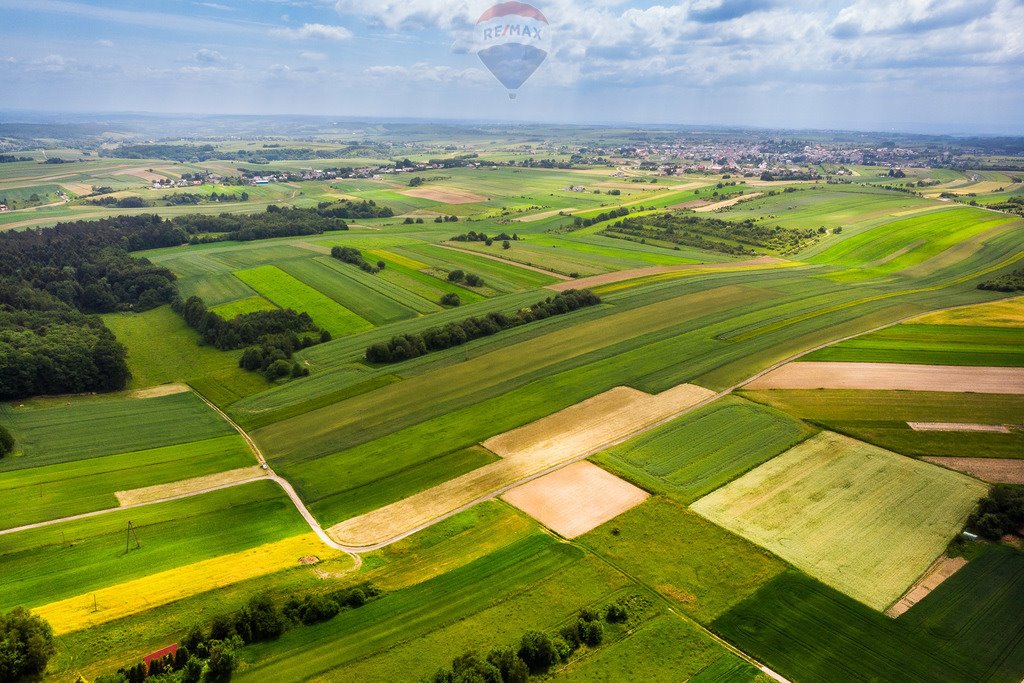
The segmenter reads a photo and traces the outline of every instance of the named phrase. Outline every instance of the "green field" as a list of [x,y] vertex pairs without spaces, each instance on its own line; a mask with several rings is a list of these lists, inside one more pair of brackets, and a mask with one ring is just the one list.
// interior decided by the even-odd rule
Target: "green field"
[[328,330],[334,336],[340,337],[371,328],[372,324],[318,291],[296,279],[276,266],[266,265],[234,272],[237,277],[279,307],[307,313],[320,328]]
[[[279,487],[271,482],[258,482],[181,500],[122,511],[4,536],[0,548],[0,573],[4,578],[4,590],[0,597],[0,610],[18,606],[37,606],[173,568],[268,543],[308,531],[306,524]],[[128,519],[135,525],[141,547],[126,552],[126,530]]]
[[789,414],[815,423],[823,427],[906,455],[1019,458],[1024,454],[1024,433],[1015,430],[1009,433],[917,431],[911,429],[907,422],[945,422],[1001,425],[1018,424],[1024,411],[1024,397],[1009,395],[962,394],[943,392],[825,390],[740,391],[745,398],[777,408]]
[[129,367],[132,373],[131,388],[140,388],[172,382],[188,382],[200,387],[203,394],[218,404],[234,402],[241,397],[262,391],[270,385],[259,374],[245,371],[238,367],[240,352],[225,352],[201,343],[199,335],[187,325],[168,305],[142,313],[128,314],[108,314],[103,317],[105,324],[113,331],[119,342],[127,347]]
[[729,482],[734,478],[781,453],[813,433],[812,429],[778,411],[769,409],[729,396],[597,455],[591,459],[651,491],[665,494],[681,503],[689,503]]
[[679,609],[702,623],[708,623],[750,594],[785,568],[784,564],[770,554],[708,522],[672,501],[655,497],[579,538],[578,542],[658,591],[677,604]]
[[87,459],[95,457],[185,443],[234,433],[232,427],[192,392],[142,399],[127,397],[94,397],[71,400],[42,399],[16,407],[3,407],[2,420],[9,425],[21,452],[19,456],[0,459],[0,470],[19,469]]
[[237,316],[260,311],[271,310],[278,309],[276,306],[264,298],[259,296],[243,298],[242,299],[210,308],[210,310],[225,319],[230,320]]
[[239,435],[229,435],[216,438],[170,446],[10,471],[0,473],[0,491],[10,507],[0,524],[0,528],[9,528],[118,506],[114,493],[254,465],[256,461],[244,440]]
[[936,681],[981,681],[983,669],[973,657],[954,651],[939,640],[921,632],[903,628],[901,621],[893,620],[834,590],[792,570],[781,575],[758,592],[715,621],[714,630],[791,681],[912,681],[916,683],[930,683]]
[[922,462],[918,462],[834,433],[823,432],[693,504],[692,509],[716,523],[768,549],[805,572],[880,611],[894,602],[930,565],[960,530],[988,486],[971,478]]
[[978,557],[939,586],[898,620],[901,625],[926,632],[949,643],[985,666],[981,680],[1017,682],[1024,671],[1024,622],[1021,618],[1020,607],[1024,602],[1024,554],[1004,546],[990,546]]
[[997,366],[1024,367],[1024,327],[985,327],[940,325],[903,324],[839,343],[808,355],[802,360],[817,361],[877,362],[945,365]]

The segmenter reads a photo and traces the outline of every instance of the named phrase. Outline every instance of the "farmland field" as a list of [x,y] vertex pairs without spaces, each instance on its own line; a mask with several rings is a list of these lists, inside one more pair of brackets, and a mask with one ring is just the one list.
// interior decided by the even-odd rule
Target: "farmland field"
[[986,486],[968,477],[921,462],[917,462],[840,435],[823,432],[690,506],[707,518],[772,551],[804,571],[880,611],[893,602],[922,574],[963,526],[968,514],[986,491]]
[[595,456],[593,460],[652,490],[662,493],[682,503],[689,503],[727,483],[737,476],[783,452],[811,434],[811,429],[780,412],[763,409],[753,404],[731,397],[727,397]]
[[[1024,298],[991,288],[1024,264],[1017,172],[1014,138],[855,133],[475,123],[471,126],[304,117],[268,131],[259,116],[206,120],[203,129],[148,117],[144,134],[114,115],[82,127],[72,140],[40,138],[53,124],[0,123],[0,147],[34,160],[0,164],[0,194],[16,206],[0,216],[0,253],[6,254],[0,287],[0,423],[12,436],[10,453],[0,431],[0,611],[23,605],[52,624],[56,649],[41,680],[96,680],[202,628],[204,637],[235,629],[233,681],[421,680],[519,642],[531,630],[549,635],[560,660],[530,680],[771,681],[1020,681],[1024,668],[1018,612],[1024,580],[1017,540],[969,543],[965,568],[896,620],[882,613],[950,547],[992,482],[1016,477],[1024,450]],[[221,45],[183,57],[204,80],[248,62]],[[287,616],[280,635],[260,641],[244,624],[256,595]],[[330,335],[296,341],[279,308],[306,314]],[[295,49],[308,66],[274,70],[275,78],[312,79],[319,52]],[[675,227],[643,238],[618,221],[654,221],[669,213]],[[108,385],[61,382],[123,367],[131,377]],[[852,377],[867,389],[777,389],[793,371],[804,386],[841,386]],[[601,300],[575,310],[569,289],[588,289]],[[194,295],[217,317],[176,313]],[[335,246],[358,250],[367,268],[331,256]],[[276,33],[331,33],[332,21]],[[77,220],[49,233],[22,231]]]
[[908,422],[957,423],[992,425],[1018,424],[1024,407],[1024,397],[969,393],[888,391],[824,390],[775,390],[770,391],[742,391],[741,395],[751,400],[768,405],[831,430],[907,455],[1018,458],[1024,453],[1024,433],[1012,430],[1006,433],[971,432],[913,431]]

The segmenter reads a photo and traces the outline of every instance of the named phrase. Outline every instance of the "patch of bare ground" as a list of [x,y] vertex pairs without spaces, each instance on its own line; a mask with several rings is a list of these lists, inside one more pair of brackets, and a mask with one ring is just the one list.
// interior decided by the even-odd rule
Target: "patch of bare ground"
[[303,241],[299,241],[294,243],[295,246],[311,251],[322,254],[327,255],[331,254],[331,249],[329,246]]
[[122,507],[179,497],[251,481],[268,474],[258,466],[252,466],[168,483],[124,491],[115,492],[119,505]]
[[588,288],[647,276],[673,272],[703,271],[775,265],[785,260],[770,256],[763,256],[754,259],[721,263],[705,264],[684,264],[668,266],[656,266],[618,271],[581,278],[565,282],[548,285],[547,288],[557,291]]
[[151,171],[144,167],[137,168],[119,169],[111,172],[112,175],[130,175],[150,182],[155,181],[165,180],[166,176],[151,172]]
[[532,214],[515,219],[518,222],[533,222],[561,214],[567,214],[579,210],[575,208],[568,208],[564,209],[558,209]]
[[1024,368],[943,366],[886,363],[827,362],[792,362],[768,373],[745,386],[750,389],[826,389],[893,390],[985,393],[992,394],[1024,394]]
[[626,387],[615,388],[524,426],[488,439],[482,444],[503,459],[404,499],[360,516],[347,520],[328,529],[329,535],[338,542],[354,548],[371,548],[403,537],[437,520],[504,492],[527,479],[584,458],[677,415],[713,397],[715,392],[695,385],[683,384],[657,395],[651,395]]
[[763,195],[763,193],[758,192],[754,193],[741,195],[736,197],[693,209],[697,212],[711,212],[716,210],[733,206],[741,202],[756,198]]
[[178,394],[187,392],[191,390],[189,386],[185,384],[176,383],[174,384],[167,384],[135,390],[128,395],[132,398],[143,399],[154,398]]
[[941,556],[928,570],[899,600],[885,612],[889,617],[896,618],[902,615],[946,580],[967,564],[967,560],[961,557],[953,558]]
[[400,191],[400,194],[413,197],[426,199],[452,205],[482,202],[487,201],[487,197],[464,190],[453,188],[417,188]]
[[503,495],[505,500],[565,538],[574,538],[591,530],[641,503],[650,496],[646,492],[587,461],[580,461],[515,488]]
[[930,456],[922,459],[941,466],[968,474],[989,483],[1024,484],[1024,460],[1015,459]]
[[979,432],[1010,433],[1009,427],[1004,425],[965,423],[937,422],[909,422],[906,424],[916,431],[935,431],[958,432]]
[[670,206],[666,208],[673,209],[695,209],[707,206],[712,202],[698,199]]

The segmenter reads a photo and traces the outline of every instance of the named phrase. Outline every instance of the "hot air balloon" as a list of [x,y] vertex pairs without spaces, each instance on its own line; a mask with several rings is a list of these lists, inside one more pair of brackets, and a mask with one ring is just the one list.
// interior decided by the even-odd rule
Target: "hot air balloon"
[[542,12],[532,5],[514,1],[497,3],[482,14],[476,25],[477,55],[492,74],[508,89],[510,99],[515,99],[517,90],[528,80],[546,58],[549,51],[548,23]]

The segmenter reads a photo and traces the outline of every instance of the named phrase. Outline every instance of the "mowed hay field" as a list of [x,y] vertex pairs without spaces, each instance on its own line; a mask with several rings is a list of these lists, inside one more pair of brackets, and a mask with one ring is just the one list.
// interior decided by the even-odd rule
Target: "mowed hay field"
[[727,483],[737,476],[783,452],[814,433],[814,429],[781,412],[731,396],[727,396],[664,425],[600,453],[591,459],[650,490],[662,493],[680,502],[689,503]]
[[[0,536],[0,610],[17,606],[36,607],[79,596],[162,572],[246,550],[310,532],[309,528],[278,485],[266,480],[196,496]],[[135,528],[138,542],[127,537],[127,524],[130,519]],[[195,584],[194,593],[214,586]],[[145,606],[145,594],[140,592],[138,605]],[[189,586],[180,589],[187,594]]]
[[624,387],[618,387],[524,426],[488,439],[482,445],[501,459],[391,504],[332,526],[327,532],[340,543],[360,548],[380,544],[419,527],[529,476],[585,456],[622,438],[696,405],[714,395],[710,390],[691,385],[681,385],[655,396]]
[[1024,411],[1024,396],[989,394],[936,392],[834,390],[771,390],[739,392],[743,397],[778,409],[831,430],[907,455],[924,456],[1024,458],[1024,432],[1012,429],[1009,433],[920,431],[912,430],[908,422],[965,423],[989,425],[1007,425],[1019,423]]
[[40,399],[22,404],[0,408],[0,418],[13,434],[20,454],[0,460],[0,470],[19,469],[178,444],[230,434],[235,430],[194,393],[186,392],[150,398],[133,398],[126,395]]
[[1024,554],[1004,546],[989,546],[982,554],[935,589],[899,619],[901,624],[926,631],[953,644],[959,649],[985,664],[984,680],[1017,682],[1024,671],[1024,621],[1021,617],[1021,607],[1024,603]]
[[804,571],[880,611],[896,600],[924,572],[957,533],[988,487],[974,479],[925,463],[915,461],[837,434],[823,432],[691,505],[692,509],[716,523],[768,549]]
[[332,336],[339,337],[370,329],[373,325],[320,292],[296,279],[276,266],[266,265],[234,272],[236,276],[264,297],[279,307],[307,313],[318,326],[329,331]]
[[254,465],[255,457],[241,436],[234,434],[193,442],[0,473],[0,495],[9,506],[0,522],[0,528],[13,528],[29,524],[119,506],[117,491],[169,484],[185,478],[209,476],[225,470]]
[[792,681],[904,681],[918,683],[982,681],[984,668],[973,655],[956,651],[928,633],[903,627],[902,620],[894,620],[827,586],[794,571],[783,574],[716,620],[712,628],[732,643]]

